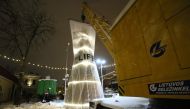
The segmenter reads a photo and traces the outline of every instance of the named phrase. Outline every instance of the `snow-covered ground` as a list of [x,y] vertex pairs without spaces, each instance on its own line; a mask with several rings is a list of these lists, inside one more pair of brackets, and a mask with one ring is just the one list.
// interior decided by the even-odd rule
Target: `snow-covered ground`
[[[100,103],[102,106],[111,108],[116,109],[146,109],[148,108],[149,100],[148,98],[134,97],[129,97],[115,96],[117,97],[110,98],[96,99],[91,102],[94,102],[96,104]],[[64,106],[64,101],[62,100],[56,100],[46,103],[36,102],[38,103],[23,103],[19,106],[17,107],[11,103],[3,104],[0,105],[0,109],[65,109]],[[95,109],[96,107],[96,106],[93,108],[89,108],[91,109]]]
[[11,103],[2,104],[0,105],[0,109],[64,109],[63,104],[64,106],[64,102],[60,100],[56,100],[48,103],[43,103],[39,102],[35,103],[23,103],[18,106],[18,107],[14,105]]
[[[105,107],[116,109],[146,109],[148,108],[149,100],[148,98],[136,97],[131,97],[115,96],[117,97],[110,98],[96,99],[91,102],[94,102],[95,105],[100,104]],[[95,106],[93,107],[91,107],[91,109],[95,109],[97,107]]]

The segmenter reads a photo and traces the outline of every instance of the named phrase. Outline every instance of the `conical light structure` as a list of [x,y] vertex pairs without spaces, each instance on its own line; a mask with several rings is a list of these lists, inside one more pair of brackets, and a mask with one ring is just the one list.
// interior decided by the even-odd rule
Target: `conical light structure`
[[99,76],[97,69],[97,67],[94,60],[95,38],[95,32],[93,28],[88,24],[78,22],[70,20],[70,24],[72,37],[74,60],[68,84],[68,87],[66,93],[65,101],[64,105],[66,109],[89,109],[89,101],[93,99],[99,98],[103,98],[104,97],[102,88]]

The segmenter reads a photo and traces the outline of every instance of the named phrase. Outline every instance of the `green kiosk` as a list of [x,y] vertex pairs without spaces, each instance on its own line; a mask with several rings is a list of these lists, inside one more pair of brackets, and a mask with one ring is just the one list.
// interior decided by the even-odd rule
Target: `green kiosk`
[[37,93],[39,97],[42,102],[47,102],[53,99],[56,95],[57,94],[56,89],[57,80],[53,79],[40,79],[38,83],[37,92]]

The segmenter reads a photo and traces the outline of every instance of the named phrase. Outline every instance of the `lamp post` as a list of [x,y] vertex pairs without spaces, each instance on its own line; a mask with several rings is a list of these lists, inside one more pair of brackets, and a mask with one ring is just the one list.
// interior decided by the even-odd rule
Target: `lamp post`
[[70,74],[65,74],[65,78],[61,79],[64,80],[64,88],[65,86],[64,90],[65,88],[64,97],[66,95],[66,91],[67,83],[69,75]]
[[101,59],[97,59],[96,62],[98,64],[100,64],[100,71],[101,77],[100,75],[101,79],[102,87],[104,90],[103,84],[103,80],[104,80],[102,72],[102,68],[103,66],[102,65],[106,63],[106,61]]
[[65,82],[65,95],[66,95],[67,81],[69,76],[68,71],[68,55],[70,43],[68,41],[66,51],[66,64],[65,68],[66,66],[65,70],[66,70],[65,74],[65,78],[63,79]]

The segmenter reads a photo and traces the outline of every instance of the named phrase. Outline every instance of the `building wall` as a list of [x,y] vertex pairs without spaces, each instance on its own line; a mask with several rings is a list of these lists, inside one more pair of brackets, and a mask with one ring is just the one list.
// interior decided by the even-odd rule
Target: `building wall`
[[[120,90],[123,95],[134,96],[141,96],[155,98],[173,98],[190,99],[190,93],[185,95],[181,94],[150,94],[148,84],[155,83],[169,82],[185,80],[188,88],[190,77],[190,30],[189,32],[190,24],[190,1],[188,0],[137,0],[129,10],[125,14],[115,27],[111,30],[114,49],[116,66]],[[150,51],[151,47],[153,47],[156,42],[160,42],[160,50],[162,46],[165,52],[160,56],[154,57],[154,54],[159,54],[160,51],[156,51],[152,54]]]
[[12,94],[11,90],[12,92],[13,82],[11,80],[7,79],[4,77],[0,75],[0,102],[2,102],[7,101],[11,99],[11,92]]

